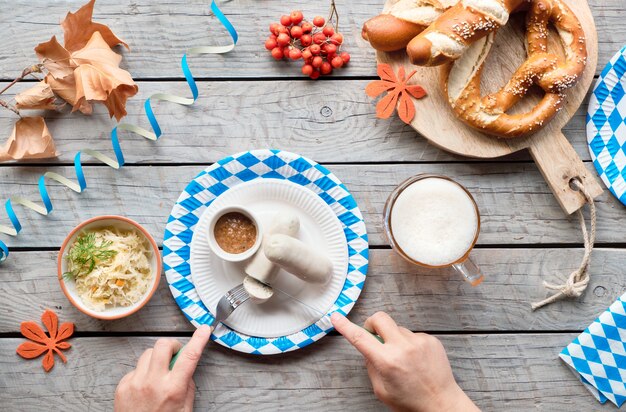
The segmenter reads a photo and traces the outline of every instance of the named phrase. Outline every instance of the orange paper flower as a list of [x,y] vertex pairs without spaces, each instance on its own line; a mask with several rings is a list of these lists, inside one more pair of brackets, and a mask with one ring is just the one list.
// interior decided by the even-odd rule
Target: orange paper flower
[[387,95],[380,99],[376,106],[376,114],[378,118],[386,119],[390,117],[396,107],[401,120],[408,124],[411,122],[415,115],[415,106],[409,94],[415,98],[419,99],[427,95],[425,91],[420,85],[409,85],[407,84],[410,79],[416,72],[414,69],[405,79],[405,69],[401,66],[398,71],[397,77],[389,64],[382,63],[377,66],[377,72],[381,80],[376,80],[371,82],[367,85],[365,90],[367,95],[373,98],[377,97],[387,91]]
[[28,321],[22,322],[20,327],[22,335],[30,340],[19,345],[16,351],[18,355],[26,359],[31,359],[36,358],[47,352],[42,361],[43,367],[47,373],[54,367],[54,358],[53,353],[56,352],[64,363],[67,362],[66,356],[60,351],[69,349],[71,345],[63,340],[67,339],[73,334],[74,328],[74,323],[63,323],[58,329],[58,318],[55,313],[48,309],[42,314],[41,321],[48,331],[48,336],[39,325],[32,321]]

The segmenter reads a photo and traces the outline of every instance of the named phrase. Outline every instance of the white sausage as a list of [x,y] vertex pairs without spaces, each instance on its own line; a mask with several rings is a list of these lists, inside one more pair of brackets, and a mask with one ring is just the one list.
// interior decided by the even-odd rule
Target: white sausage
[[264,253],[269,261],[277,265],[301,279],[308,282],[322,284],[328,283],[333,273],[333,265],[329,258],[308,245],[295,238],[281,234],[274,234],[268,236],[267,240],[264,245]]
[[278,267],[268,260],[263,252],[263,246],[267,241],[268,235],[275,234],[282,234],[290,236],[296,236],[300,228],[300,222],[298,216],[291,213],[285,212],[283,213],[278,213],[274,218],[267,233],[262,240],[262,244],[259,250],[249,262],[246,266],[244,271],[248,275],[266,284],[272,284],[275,279],[278,272]]
[[257,304],[261,304],[265,302],[271,298],[274,293],[273,289],[269,286],[264,284],[253,278],[247,275],[244,279],[243,284],[245,291],[250,295],[250,299],[253,303]]

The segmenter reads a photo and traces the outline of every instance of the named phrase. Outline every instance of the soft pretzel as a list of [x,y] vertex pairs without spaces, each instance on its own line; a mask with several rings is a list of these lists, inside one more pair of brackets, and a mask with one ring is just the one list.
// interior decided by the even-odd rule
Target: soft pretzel
[[459,58],[473,43],[507,24],[510,14],[528,2],[528,0],[462,0],[447,10],[440,16],[425,30],[409,42],[407,46],[407,54],[413,64],[424,66],[433,66],[443,64]]
[[362,31],[362,37],[369,42],[376,49],[382,51],[393,51],[404,49],[410,41],[424,30],[447,9],[454,5],[459,0],[399,0],[385,13],[368,20],[364,25]]
[[[585,67],[587,56],[584,32],[579,21],[571,10],[560,0],[531,0],[527,16],[528,59],[519,67],[505,86],[497,92],[482,97],[480,85],[482,69],[493,41],[494,33],[482,37],[469,46],[460,57],[444,66],[441,79],[444,91],[452,108],[457,116],[467,124],[487,133],[502,137],[518,137],[534,132],[553,118],[563,105],[566,90],[576,84]],[[542,88],[545,94],[541,101],[529,112],[520,114],[505,113],[524,97],[530,87],[535,84]],[[565,51],[565,59],[547,52],[548,36],[548,23],[552,23],[556,28]],[[433,25],[446,17],[444,13]]]

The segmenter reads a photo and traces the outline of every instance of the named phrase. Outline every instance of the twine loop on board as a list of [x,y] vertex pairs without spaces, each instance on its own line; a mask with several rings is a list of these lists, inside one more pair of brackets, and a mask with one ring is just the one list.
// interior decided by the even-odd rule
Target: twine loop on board
[[544,281],[543,284],[546,289],[557,292],[541,301],[536,302],[531,305],[533,311],[563,298],[576,298],[580,297],[587,287],[590,281],[590,276],[588,272],[591,260],[591,256],[594,246],[596,235],[596,208],[593,198],[587,190],[580,179],[574,178],[570,183],[573,189],[581,192],[584,196],[589,206],[590,212],[590,229],[588,230],[582,210],[581,208],[576,212],[578,216],[583,236],[585,253],[579,267],[571,273],[567,279],[561,284],[555,284]]

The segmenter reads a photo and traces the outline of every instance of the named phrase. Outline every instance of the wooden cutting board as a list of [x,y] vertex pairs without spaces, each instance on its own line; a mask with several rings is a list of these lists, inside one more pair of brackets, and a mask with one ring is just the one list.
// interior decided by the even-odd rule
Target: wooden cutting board
[[[584,196],[570,187],[570,179],[579,177],[594,198],[603,192],[597,180],[586,168],[561,130],[581,105],[593,80],[597,63],[597,35],[592,15],[586,0],[563,0],[570,6],[581,22],[586,35],[588,58],[585,71],[576,86],[568,91],[566,104],[553,120],[537,133],[524,138],[502,139],[484,134],[471,128],[458,120],[445,99],[439,82],[440,68],[413,66],[404,51],[389,53],[377,52],[377,61],[391,64],[396,72],[401,65],[408,71],[417,70],[410,83],[421,84],[429,94],[426,98],[414,100],[417,114],[410,125],[433,144],[452,153],[477,158],[494,158],[510,154],[527,148],[563,209],[568,215],[581,208],[585,203]],[[521,63],[526,59],[524,18],[526,13],[522,12],[512,15],[508,24],[499,30],[483,70],[482,85],[483,94],[491,93],[502,87]],[[523,112],[533,107],[540,98],[542,92],[531,89],[531,93],[508,113]],[[563,50],[555,31],[550,36],[549,51],[563,55]],[[393,4],[395,0],[387,0],[385,10]]]

